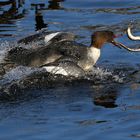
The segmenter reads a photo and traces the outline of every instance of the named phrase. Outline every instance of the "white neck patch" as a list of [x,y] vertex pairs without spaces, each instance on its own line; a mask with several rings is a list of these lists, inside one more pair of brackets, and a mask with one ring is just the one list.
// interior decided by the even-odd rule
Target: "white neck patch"
[[88,57],[94,61],[94,65],[96,63],[100,56],[100,49],[93,47],[92,46],[89,50],[88,55]]

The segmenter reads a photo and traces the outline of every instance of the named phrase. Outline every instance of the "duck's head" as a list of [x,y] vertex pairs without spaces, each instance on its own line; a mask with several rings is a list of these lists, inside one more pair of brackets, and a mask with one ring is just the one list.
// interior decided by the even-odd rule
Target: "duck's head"
[[105,43],[111,43],[116,46],[120,48],[121,47],[119,42],[116,42],[114,39],[121,36],[122,35],[116,35],[111,31],[98,31],[94,33],[91,37],[91,46],[93,46],[100,49]]
[[[130,48],[119,42],[115,41],[115,38],[122,36],[122,34],[116,35],[111,31],[98,31],[94,33],[91,38],[91,47],[95,47],[96,48],[101,49],[104,44],[107,43],[111,43],[115,46],[120,47],[118,48],[123,48],[129,51],[134,52],[140,52],[140,48]],[[135,37],[131,34],[131,31],[129,26],[127,32],[127,33],[130,39],[135,40],[136,40],[136,37],[138,41],[140,38],[139,36]]]

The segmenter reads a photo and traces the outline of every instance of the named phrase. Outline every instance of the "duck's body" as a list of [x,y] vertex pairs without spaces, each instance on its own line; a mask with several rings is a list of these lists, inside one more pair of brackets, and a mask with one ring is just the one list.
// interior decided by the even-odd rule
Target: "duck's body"
[[86,71],[90,69],[95,64],[98,59],[100,55],[100,49],[93,47],[88,47],[82,44],[78,43],[74,41],[62,41],[60,42],[52,44],[54,45],[50,44],[50,45],[34,49],[15,48],[10,51],[7,57],[7,60],[15,63],[18,65],[22,65],[29,66],[38,67],[42,65],[54,62],[58,59],[63,56],[71,57],[75,57],[75,63],[77,63],[82,69]]
[[81,59],[81,54],[79,53],[86,53],[87,49],[86,46],[84,46],[73,41],[63,41],[61,42],[55,43],[41,47],[33,49],[29,49],[19,48],[17,47],[9,51],[7,56],[6,59],[10,61],[15,62],[15,63],[30,66],[38,66],[52,62],[53,62],[58,59],[62,56],[72,56],[78,58],[76,59]]
[[[84,71],[90,71],[97,61],[99,59],[100,55],[100,51],[103,45],[103,44],[107,42],[112,43],[117,46],[113,41],[114,37],[114,36],[113,32],[109,31],[98,31],[100,32],[95,32],[92,36],[92,41],[90,46],[89,47],[79,43],[78,43],[72,39],[75,37],[71,34],[67,33],[68,34],[63,34],[59,32],[57,33],[51,33],[51,35],[45,37],[45,42],[44,46],[32,49],[16,48],[13,49],[9,51],[7,56],[5,60],[9,62],[15,63],[17,65],[21,65],[34,67],[38,67],[43,66],[41,67],[45,67],[46,71],[48,66],[48,72],[51,65],[47,65],[45,64],[50,64],[52,65],[57,63],[58,64],[54,66],[58,66],[61,62],[57,60],[62,60],[66,62],[65,63],[65,65],[62,66],[66,68],[66,64],[66,63],[71,65],[67,65],[67,67],[74,69],[74,67],[78,69],[80,68]],[[65,60],[64,57],[68,57],[70,61],[65,61]],[[74,58],[73,62],[71,60]],[[70,38],[70,39],[67,38],[71,37]]]
[[47,64],[51,62],[53,62],[62,57],[76,58],[75,59],[75,63],[79,66],[84,70],[86,71],[90,69],[96,62],[98,59],[100,55],[100,49],[99,49],[92,47],[88,47],[82,44],[78,43],[74,41],[62,41],[52,45],[51,44],[45,48],[41,48],[39,51],[41,55],[42,52],[46,52],[46,56],[49,56],[45,59],[47,60],[43,63]]

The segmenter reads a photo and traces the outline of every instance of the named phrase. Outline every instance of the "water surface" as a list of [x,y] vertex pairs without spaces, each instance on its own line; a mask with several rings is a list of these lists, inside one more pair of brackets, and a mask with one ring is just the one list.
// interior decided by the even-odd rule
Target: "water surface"
[[[122,49],[119,49],[107,43],[102,50],[102,55],[97,64],[99,68],[98,72],[101,82],[96,81],[96,83],[86,82],[55,85],[49,88],[31,89],[25,90],[22,92],[22,96],[14,97],[11,96],[9,100],[0,100],[0,139],[7,140],[23,139],[26,140],[41,140],[45,139],[54,140],[58,139],[67,140],[75,139],[84,140],[98,139],[99,140],[105,139],[116,140],[125,140],[140,139],[140,94],[139,96],[140,88],[139,72],[140,64],[139,62],[140,58],[140,53],[130,53]],[[37,0],[0,0],[0,26],[1,58],[3,55],[3,51],[10,46],[14,42],[26,36],[33,34],[40,29],[44,29],[50,31],[68,31],[77,35],[76,41],[89,45],[90,43],[90,36],[94,31],[101,30],[111,30],[118,34],[122,34],[124,35],[116,40],[131,47],[134,46],[140,47],[140,41],[130,41],[127,37],[125,32],[131,21],[134,25],[133,30],[134,34],[140,34],[140,1],[126,0],[106,0],[108,1],[100,0]],[[10,78],[10,80],[17,80],[20,76],[20,72],[16,77],[17,71]],[[29,72],[28,69],[24,68],[23,72]],[[130,77],[127,77],[128,73],[133,73]],[[109,76],[112,80],[107,80]]]

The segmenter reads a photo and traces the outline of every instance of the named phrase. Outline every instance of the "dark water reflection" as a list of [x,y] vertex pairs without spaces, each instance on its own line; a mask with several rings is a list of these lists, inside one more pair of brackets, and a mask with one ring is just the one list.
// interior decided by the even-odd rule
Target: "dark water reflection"
[[[29,5],[24,1],[26,0],[11,0],[3,2],[5,1],[0,2],[0,7],[1,7],[0,11],[1,11],[0,17],[1,17],[0,21],[1,27],[0,32],[7,32],[12,30],[10,29],[11,27],[13,31],[13,27],[17,26],[17,21],[21,20],[27,16],[29,14],[30,10],[32,11],[33,9],[34,13],[33,17],[31,17],[31,20],[34,20],[35,24],[35,30],[39,30],[43,28],[46,28],[48,24],[44,22],[43,16],[41,11],[44,10],[58,10],[63,9],[60,3],[64,1],[65,0],[52,0],[48,1],[48,4],[43,2],[37,3],[35,1],[31,2],[29,0]],[[16,36],[10,33],[4,33],[0,34],[1,37]],[[7,29],[4,30],[4,28],[7,28],[8,27],[9,27],[8,31]],[[29,27],[32,26],[31,24]]]
[[17,139],[21,138],[26,139],[47,139],[45,138],[53,139],[57,139],[58,137],[62,139],[70,139],[74,138],[83,139],[90,139],[94,138],[98,139],[109,138],[117,140],[122,138],[125,139],[131,139],[139,136],[139,116],[140,118],[139,110],[139,106],[135,107],[131,100],[137,101],[137,106],[139,103],[139,94],[133,93],[126,92],[125,89],[119,90],[119,93],[114,93],[117,94],[117,100],[115,101],[118,106],[117,108],[111,109],[99,106],[96,105],[92,96],[96,96],[100,97],[93,92],[95,91],[86,84],[86,87],[82,86],[72,87],[74,86],[64,87],[58,87],[54,89],[42,90],[36,91],[38,90],[25,91],[28,95],[33,94],[29,99],[29,96],[23,100],[12,101],[6,102],[1,102],[0,106],[1,106],[0,118],[1,122],[0,126],[2,128],[0,132],[2,139]]
[[[22,96],[20,97],[13,96],[8,100],[0,100],[0,139],[6,140],[25,139],[30,140],[39,139],[43,140],[44,139],[54,140],[59,139],[69,140],[73,139],[86,140],[96,139],[123,140],[136,139],[140,138],[140,88],[140,79],[139,66],[140,54],[129,53],[123,50],[115,48],[110,45],[105,45],[102,51],[102,55],[97,65],[101,67],[105,67],[109,66],[109,70],[121,71],[122,69],[124,75],[129,71],[136,71],[129,78],[127,82],[121,83],[114,82],[100,84],[86,83],[71,83],[70,85],[64,84],[48,88],[32,89],[22,91]],[[90,36],[94,31],[108,29],[113,31],[116,33],[122,33],[124,36],[117,39],[125,45],[134,46],[140,46],[140,42],[133,42],[128,39],[125,33],[127,27],[130,22],[133,21],[133,32],[136,34],[140,34],[140,5],[140,1],[128,0],[123,1],[121,0],[110,0],[106,1],[102,0],[40,0],[2,0],[0,3],[0,41],[14,41],[25,36],[32,34],[39,30],[44,28],[49,31],[59,30],[69,31],[78,35],[77,40],[85,44],[90,44]]]
[[61,6],[61,2],[64,2],[66,0],[52,0],[48,1],[49,5],[48,4],[48,9],[54,10],[59,9],[65,9]]

